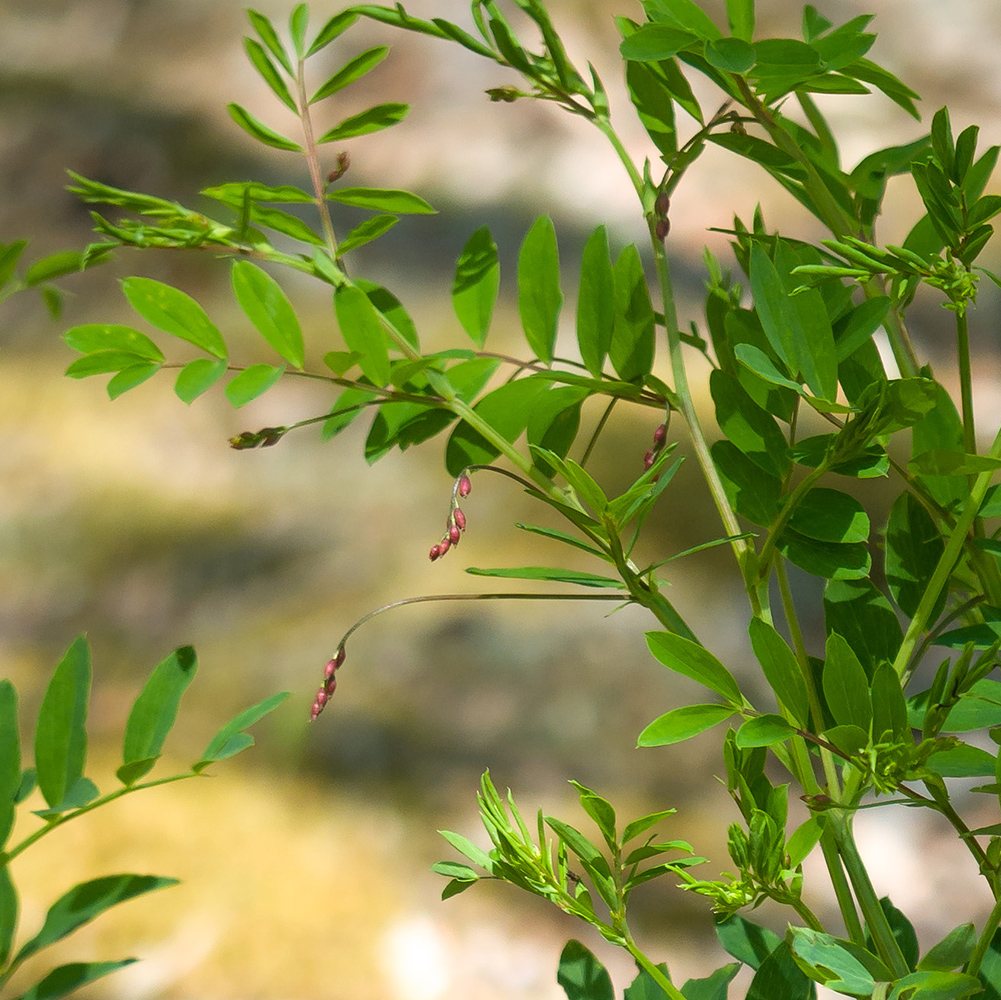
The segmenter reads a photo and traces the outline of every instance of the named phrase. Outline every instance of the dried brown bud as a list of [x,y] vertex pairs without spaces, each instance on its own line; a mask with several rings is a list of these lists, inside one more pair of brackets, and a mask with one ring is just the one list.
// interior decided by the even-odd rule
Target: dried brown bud
[[453,523],[461,530],[465,530],[466,524],[466,518],[464,513],[458,506],[453,513]]
[[657,240],[664,241],[669,233],[670,229],[670,221],[666,218],[662,218],[657,221],[655,228],[655,233]]
[[346,172],[350,165],[350,158],[348,153],[343,151],[338,154],[336,168],[327,176],[327,183],[332,184],[341,178]]
[[471,491],[471,482],[468,476],[462,475],[459,479],[457,492],[460,497],[467,497]]
[[669,209],[670,203],[669,197],[665,191],[658,192],[655,202],[655,212],[658,218],[666,218]]

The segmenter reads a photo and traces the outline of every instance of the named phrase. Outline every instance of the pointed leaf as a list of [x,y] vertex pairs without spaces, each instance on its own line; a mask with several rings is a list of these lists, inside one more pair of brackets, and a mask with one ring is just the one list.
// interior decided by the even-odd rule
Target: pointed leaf
[[283,150],[301,152],[302,146],[265,125],[241,106],[235,103],[229,103],[227,107],[229,115],[241,128],[258,141],[267,146]]
[[122,874],[103,877],[79,884],[57,900],[49,909],[42,928],[37,935],[22,946],[16,957],[18,963],[71,933],[116,904],[155,890],[177,884],[177,879],[147,875]]
[[143,383],[156,374],[161,368],[160,364],[146,361],[142,361],[128,366],[117,372],[108,382],[107,391],[110,399],[112,400]]
[[401,214],[437,214],[437,210],[419,196],[404,190],[361,187],[335,188],[326,194],[326,199],[345,204],[368,209]]
[[752,618],[748,626],[752,647],[765,676],[779,701],[802,727],[808,726],[809,718],[809,704],[806,684],[794,654],[785,641],[772,626],[758,618]]
[[757,747],[768,747],[788,739],[797,731],[782,716],[767,714],[748,720],[738,729],[735,738],[736,746],[741,749]]
[[576,325],[578,342],[582,360],[590,373],[596,378],[600,378],[605,360],[611,343],[615,319],[615,287],[606,226],[599,226],[589,238],[583,252],[578,296]]
[[563,949],[560,957],[557,980],[569,1000],[615,1000],[613,987],[609,974],[597,958],[582,943],[571,939]]
[[80,962],[65,964],[56,968],[18,997],[17,1000],[55,1000],[123,967],[133,964],[139,960],[132,958],[122,960],[101,962]]
[[242,711],[221,729],[212,739],[197,763],[191,769],[198,774],[215,761],[226,759],[240,752],[255,741],[244,731],[275,709],[289,697],[290,692],[279,692]]
[[332,17],[320,31],[306,53],[307,58],[328,45],[338,37],[357,20],[358,15],[350,10],[345,10]]
[[35,759],[38,785],[48,805],[54,807],[61,803],[68,792],[83,775],[87,750],[86,718],[91,679],[90,650],[85,640],[79,637],[71,645],[57,667],[44,695],[39,713],[35,738]]
[[199,304],[191,297],[167,284],[149,278],[137,277],[128,277],[122,283],[123,292],[134,309],[155,327],[187,341],[220,359],[227,358],[226,345],[220,333]]
[[309,104],[313,104],[330,96],[364,76],[378,65],[385,59],[389,52],[389,46],[379,46],[367,50],[352,59],[326,81],[309,100]]
[[527,341],[535,356],[547,364],[551,362],[563,297],[560,288],[560,270],[557,240],[552,220],[547,216],[541,216],[536,220],[523,241],[518,260],[518,294],[519,312]]
[[225,395],[234,408],[242,407],[268,390],[278,381],[285,370],[284,366],[274,367],[263,363],[250,366],[236,375],[226,386]]
[[648,647],[653,656],[662,664],[674,671],[697,681],[736,705],[742,705],[744,700],[736,681],[724,665],[703,646],[670,632],[647,632],[646,637]]
[[[12,682],[4,678],[0,683],[0,851],[6,842],[13,828],[15,816],[15,798],[21,783],[21,757],[17,691]],[[6,953],[0,953],[0,968],[6,963]],[[0,919],[0,939],[4,922]],[[0,866],[0,871],[6,871],[6,866]],[[0,952],[2,951],[2,940],[0,940]]]
[[[158,757],[167,736],[174,723],[180,699],[197,672],[197,658],[192,647],[186,646],[177,649],[156,667],[131,709],[124,735],[123,764]],[[132,782],[142,776],[132,773]]]
[[18,923],[19,911],[19,904],[18,895],[10,875],[10,864],[4,863],[0,868],[0,966],[5,967],[9,957]]
[[290,75],[293,73],[291,62],[275,31],[273,26],[268,18],[255,10],[248,8],[246,12],[251,23],[261,39],[273,55]]
[[609,359],[621,379],[629,381],[648,375],[652,368],[655,350],[655,317],[641,260],[635,245],[629,245],[622,251],[613,268],[615,295],[615,319],[612,337],[609,347]]
[[455,312],[465,331],[479,348],[483,346],[490,324],[499,289],[500,273],[497,247],[488,228],[483,226],[470,237],[458,259],[452,291],[452,299]]
[[827,638],[826,655],[822,679],[825,698],[835,720],[840,725],[854,725],[867,732],[872,722],[872,706],[868,679],[858,658],[845,640],[836,633],[830,633]]
[[699,734],[736,714],[736,710],[729,706],[714,704],[705,704],[682,707],[671,711],[661,716],[648,725],[640,734],[636,742],[639,747],[655,747],[681,742]]
[[821,541],[850,543],[868,541],[870,525],[868,517],[858,500],[843,492],[817,486],[805,496],[789,518],[788,524],[801,535]]
[[386,103],[371,107],[365,111],[345,119],[318,139],[321,144],[342,140],[376,132],[392,126],[403,120],[409,112],[409,105],[401,103]]
[[90,354],[95,352],[112,351],[127,353],[152,361],[163,362],[164,356],[157,346],[144,334],[130,327],[110,324],[88,324],[71,328],[62,337],[69,347],[83,354]]
[[264,338],[278,354],[295,367],[301,369],[304,362],[304,348],[302,332],[298,319],[286,295],[277,281],[256,265],[248,261],[239,260],[234,262],[232,269],[232,282],[234,293],[241,308]]
[[342,255],[367,244],[387,232],[399,222],[399,218],[391,214],[381,214],[364,221],[354,228],[344,239],[340,241],[338,249]]
[[262,46],[256,40],[249,38],[244,38],[244,49],[250,61],[272,91],[286,107],[294,113],[298,113],[298,109],[285,81],[274,65]]

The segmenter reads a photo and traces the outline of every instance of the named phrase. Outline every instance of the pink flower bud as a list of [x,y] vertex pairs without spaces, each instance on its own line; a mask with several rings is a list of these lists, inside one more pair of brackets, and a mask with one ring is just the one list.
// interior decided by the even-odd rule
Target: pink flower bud
[[335,669],[335,670],[341,667],[344,662],[346,657],[346,650],[342,645],[338,650],[333,660]]
[[461,530],[465,530],[466,524],[466,518],[463,511],[459,508],[456,508],[453,513],[453,520],[455,525]]
[[451,524],[448,530],[449,540],[453,546],[458,544],[460,537],[460,528],[455,524]]
[[315,700],[321,707],[325,705],[328,699],[328,695],[326,691],[325,687],[321,687],[317,692]]
[[471,491],[471,482],[468,476],[462,475],[459,480],[457,492],[460,497],[467,497]]
[[446,537],[440,542],[438,546],[440,555],[443,556],[446,554],[450,547],[450,540]]
[[645,453],[643,462],[645,470],[649,470],[655,462],[655,454],[653,449],[650,449]]
[[325,666],[324,671],[324,677],[328,678],[332,677],[337,668],[337,663],[332,657]]
[[432,562],[438,559],[443,553],[441,549],[440,545],[437,544],[432,546],[430,550],[429,557]]
[[327,699],[334,694],[337,684],[336,675],[332,675],[328,677],[322,690]]
[[655,447],[663,444],[666,438],[667,430],[666,424],[661,424],[656,429],[653,436],[653,440]]

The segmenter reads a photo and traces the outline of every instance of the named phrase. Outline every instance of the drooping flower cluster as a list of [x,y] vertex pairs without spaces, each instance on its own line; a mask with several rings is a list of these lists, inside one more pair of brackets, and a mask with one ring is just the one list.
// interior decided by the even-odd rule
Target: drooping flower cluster
[[318,691],[311,709],[310,721],[315,721],[337,688],[336,672],[345,660],[345,650],[342,645],[333,657],[326,664],[324,670],[324,680]]
[[653,446],[644,454],[644,470],[648,470],[652,467],[664,445],[667,434],[667,428],[666,424],[661,424],[656,429],[653,436]]
[[450,549],[458,544],[462,532],[466,527],[466,518],[464,513],[458,505],[458,498],[468,496],[471,490],[471,482],[468,475],[464,472],[457,479],[453,487],[450,512],[446,522],[445,533],[440,541],[431,547],[429,555],[430,560],[434,561],[445,555]]

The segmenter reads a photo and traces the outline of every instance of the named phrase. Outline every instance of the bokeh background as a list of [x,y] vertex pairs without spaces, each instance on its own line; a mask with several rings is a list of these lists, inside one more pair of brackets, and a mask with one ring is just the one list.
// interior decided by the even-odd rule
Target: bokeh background
[[[557,954],[568,937],[580,935],[608,961],[620,988],[632,976],[628,961],[541,903],[490,884],[440,904],[441,881],[427,867],[451,852],[434,830],[448,827],[478,839],[474,794],[484,767],[532,813],[538,806],[578,822],[571,776],[609,796],[624,817],[672,805],[680,810],[667,829],[726,867],[721,817],[731,818],[712,737],[662,752],[633,750],[638,729],[694,692],[655,664],[645,650],[643,612],[564,603],[422,604],[377,619],[354,636],[334,704],[314,727],[305,722],[322,665],[349,624],[374,607],[410,595],[478,590],[463,567],[565,561],[512,524],[541,519],[512,482],[480,476],[465,507],[470,527],[459,551],[431,567],[426,557],[447,512],[450,486],[438,442],[365,465],[362,423],[328,445],[306,429],[263,451],[231,451],[230,435],[324,413],[330,395],[293,379],[235,413],[217,390],[185,408],[164,375],[111,404],[99,378],[77,383],[60,375],[73,356],[58,335],[84,321],[133,322],[116,280],[135,273],[175,283],[203,302],[231,342],[260,350],[230,298],[227,262],[196,255],[124,253],[95,272],[65,280],[65,315],[56,322],[27,294],[3,304],[0,327],[0,663],[21,693],[26,736],[52,667],[76,634],[87,633],[93,648],[92,775],[108,789],[126,713],[147,672],[176,645],[194,643],[202,663],[168,750],[181,767],[196,758],[216,727],[245,705],[282,688],[294,696],[257,730],[258,747],[212,777],[137,795],[63,829],[17,862],[24,934],[33,931],[51,900],[75,880],[121,870],[176,875],[184,884],[104,917],[66,942],[64,960],[140,956],[144,961],[91,988],[92,997],[377,1000],[551,1000],[562,995],[554,981]],[[89,213],[64,191],[66,168],[117,185],[201,205],[197,190],[227,180],[306,183],[297,157],[256,146],[226,116],[225,103],[236,100],[279,129],[290,122],[242,56],[246,19],[236,0],[0,0],[0,241],[31,238],[28,259],[89,241]],[[514,81],[462,50],[363,21],[329,48],[317,77],[371,44],[392,43],[392,57],[328,111],[332,122],[380,100],[412,102],[409,119],[386,133],[350,141],[351,183],[410,188],[436,204],[438,216],[410,218],[357,257],[356,269],[392,288],[417,320],[425,344],[450,345],[461,333],[447,301],[454,261],[470,232],[488,223],[501,249],[504,280],[491,346],[519,351],[512,273],[521,236],[542,211],[555,217],[569,289],[587,232],[606,221],[618,246],[644,235],[622,168],[597,133],[543,104],[490,105],[483,90]],[[955,130],[977,121],[984,145],[1001,141],[1001,10],[994,0],[843,0],[820,9],[837,22],[872,12],[881,38],[872,54],[921,93],[926,117],[948,102]],[[928,943],[963,918],[981,890],[967,857],[935,826],[876,810],[859,825],[880,888],[917,919]],[[671,244],[685,319],[698,319],[702,245],[726,255],[725,239],[707,231],[763,206],[767,222],[808,239],[822,235],[763,173],[712,149],[673,199]],[[721,549],[671,567],[672,599],[723,660],[749,679],[741,595],[725,583],[729,555]],[[636,896],[638,933],[681,981],[723,962],[706,937],[707,907],[665,883]],[[613,14],[639,15],[631,0],[552,0],[572,58],[594,62],[610,90],[622,134],[636,156],[652,155],[620,85]],[[850,164],[877,147],[918,136],[922,127],[880,96],[826,101]],[[666,555],[715,536],[710,502],[692,465],[677,476],[649,530],[649,549]],[[639,470],[656,418],[617,415],[594,459],[598,473],[621,487]],[[981,427],[1000,418],[997,297],[986,287],[975,319]],[[293,280],[287,286],[306,325],[315,363],[333,343],[331,304],[323,291]],[[947,316],[931,298],[911,313],[919,343],[948,382]],[[916,216],[916,201],[905,180],[891,189],[881,238],[900,241]],[[759,35],[796,35],[800,11],[786,0],[759,3]],[[464,0],[413,0],[412,13],[468,21]],[[260,0],[257,8],[283,23],[291,4]],[[879,510],[892,487],[875,482],[864,497]],[[317,25],[336,8],[314,3]],[[797,579],[804,592],[819,592],[818,580]],[[722,22],[722,2],[705,5]]]

